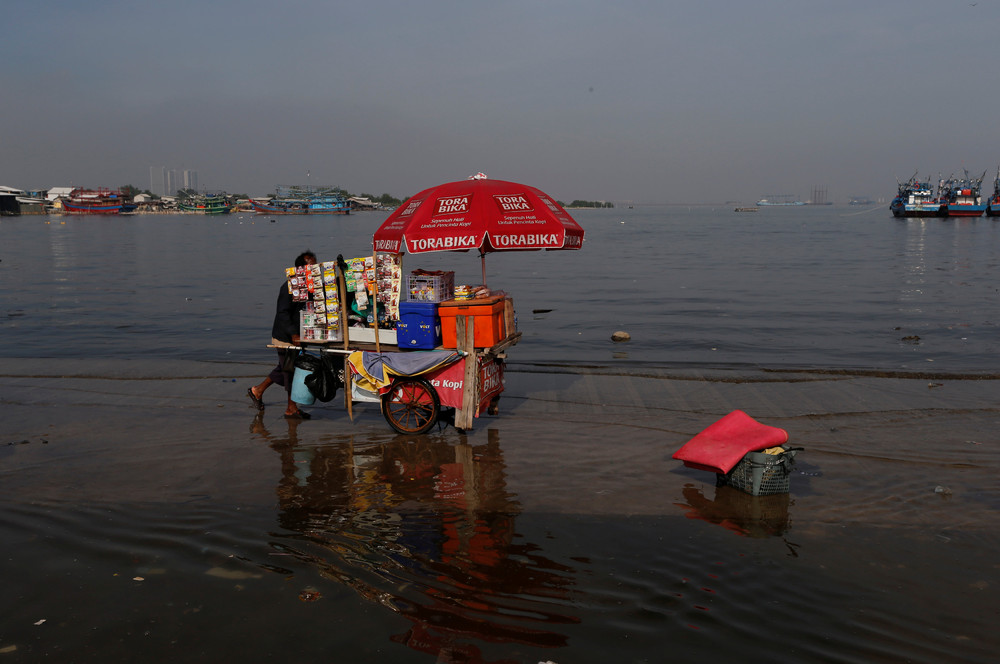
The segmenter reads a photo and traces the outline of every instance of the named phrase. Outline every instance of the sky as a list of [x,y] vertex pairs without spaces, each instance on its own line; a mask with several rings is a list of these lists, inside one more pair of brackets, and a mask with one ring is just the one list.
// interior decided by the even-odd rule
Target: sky
[[899,178],[985,172],[987,190],[1000,163],[997,135],[1000,88],[994,77],[1000,0],[872,0],[520,1],[369,0],[348,3],[332,1],[182,0],[158,3],[106,0],[6,0],[0,57],[0,184],[31,190],[62,186],[150,188],[150,166],[198,170],[200,188],[261,196],[287,184],[334,185],[355,193],[406,195],[482,171],[492,178],[532,184],[560,200],[603,200],[638,204],[752,202],[770,193],[807,200],[818,186],[835,203],[856,196],[891,199]]

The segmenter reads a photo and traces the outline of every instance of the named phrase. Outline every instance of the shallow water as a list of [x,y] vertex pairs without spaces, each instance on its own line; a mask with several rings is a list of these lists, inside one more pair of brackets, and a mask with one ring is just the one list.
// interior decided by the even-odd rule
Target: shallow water
[[[0,553],[4,560],[0,655],[10,661],[263,661],[518,662],[803,661],[993,662],[1000,641],[994,632],[1000,453],[994,288],[987,283],[997,252],[993,221],[907,221],[845,208],[764,211],[748,216],[704,207],[574,212],[589,235],[584,251],[488,256],[489,282],[514,294],[525,339],[512,350],[500,417],[480,420],[467,436],[447,427],[419,437],[395,436],[372,406],[359,406],[352,423],[339,400],[314,406],[311,422],[286,422],[274,390],[262,418],[246,407],[245,387],[268,371],[272,355],[264,348],[281,268],[307,245],[323,257],[361,255],[380,216],[333,219],[138,217],[117,219],[25,218],[0,221],[3,316],[0,320]],[[788,494],[755,498],[715,484],[713,475],[681,467],[669,455],[692,435],[735,407],[786,430],[803,451]],[[454,266],[461,281],[478,276],[478,256],[458,254],[428,261],[408,257],[406,267]],[[633,342],[616,346],[607,339],[615,328],[631,331]]]
[[[130,425],[126,431],[86,421],[96,404],[62,410],[46,431],[5,449],[0,536],[5,561],[4,628],[0,643],[12,661],[136,659],[197,661],[295,659],[306,661],[635,662],[684,661],[709,656],[725,661],[992,661],[996,532],[995,449],[980,458],[954,455],[965,476],[926,470],[921,455],[861,450],[809,441],[791,493],[757,498],[705,482],[704,473],[681,468],[667,458],[673,445],[668,431],[634,432],[626,444],[622,421],[607,420],[601,435],[573,423],[573,414],[513,405],[510,414],[465,438],[448,429],[421,437],[393,436],[374,411],[349,424],[342,410],[313,409],[321,420],[295,425],[272,416],[256,419],[244,409],[187,408],[184,415],[147,406],[143,419],[107,418]],[[926,485],[940,480],[955,488],[955,496],[938,496]],[[6,413],[17,416],[31,408],[7,406]]]
[[[894,220],[886,211],[822,206],[735,213],[729,208],[673,207],[573,211],[587,233],[583,251],[493,253],[486,258],[488,284],[513,294],[524,339],[512,361],[672,365],[855,368],[913,371],[1000,373],[1000,329],[993,272],[1000,262],[1000,225],[990,220]],[[0,220],[3,317],[0,321],[0,354],[9,355],[224,358],[258,352],[269,331],[276,285],[296,254],[309,246],[322,259],[369,254],[371,235],[386,213],[321,218],[239,216],[25,217]],[[481,282],[480,260],[474,252],[407,256],[403,269],[455,269],[458,282]],[[627,347],[609,343],[611,333],[621,328],[633,336]]]

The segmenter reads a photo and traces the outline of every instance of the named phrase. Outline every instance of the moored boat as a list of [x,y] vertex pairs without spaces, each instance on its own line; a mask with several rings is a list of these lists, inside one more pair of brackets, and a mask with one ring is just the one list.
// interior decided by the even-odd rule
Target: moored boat
[[757,201],[757,206],[763,206],[767,207],[776,206],[804,206],[806,203],[802,201],[795,200],[793,196],[785,195],[776,195],[770,194]]
[[350,204],[346,197],[339,195],[333,195],[331,196],[319,196],[314,198],[308,199],[308,214],[349,214],[350,210]]
[[349,214],[351,207],[350,201],[338,190],[332,187],[298,186],[278,186],[275,196],[267,198],[251,199],[251,204],[255,211],[270,214]]
[[179,209],[184,212],[210,215],[221,214],[226,214],[232,211],[232,202],[223,194],[207,195],[193,197],[178,203]]
[[935,197],[933,187],[929,182],[919,180],[918,175],[914,174],[910,179],[902,183],[898,183],[897,195],[890,204],[890,209],[895,217],[917,217],[940,216],[942,209],[942,203]]
[[998,166],[997,176],[994,181],[994,190],[987,203],[985,213],[987,216],[994,217],[1000,216],[1000,166]]
[[64,213],[73,214],[97,214],[102,215],[119,214],[126,200],[124,195],[119,191],[114,191],[104,188],[94,190],[79,188],[74,188],[68,196],[62,199],[62,209]]
[[308,205],[304,201],[272,198],[266,199],[249,199],[254,210],[259,213],[276,214],[308,214]]
[[982,202],[981,189],[981,184],[986,172],[978,178],[970,178],[967,169],[964,177],[957,179],[950,178],[942,183],[939,189],[943,215],[951,217],[978,217],[983,215],[986,209],[986,204]]

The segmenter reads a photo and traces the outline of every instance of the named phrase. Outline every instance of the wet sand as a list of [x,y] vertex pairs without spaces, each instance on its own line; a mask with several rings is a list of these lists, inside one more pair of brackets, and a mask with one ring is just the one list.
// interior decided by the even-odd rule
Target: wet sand
[[[508,463],[521,458],[543,478],[564,464],[563,454],[582,454],[605,471],[559,478],[562,491],[519,485],[517,493],[541,509],[632,514],[663,512],[674,491],[687,483],[713,480],[704,473],[683,468],[669,456],[698,431],[734,409],[742,409],[760,421],[787,429],[791,443],[807,449],[799,455],[799,468],[821,473],[822,478],[795,477],[792,490],[797,497],[844,494],[840,500],[815,501],[809,520],[846,518],[837,507],[851,504],[852,520],[871,525],[919,525],[946,528],[956,525],[954,503],[971,500],[961,511],[972,524],[1000,506],[1000,489],[988,481],[1000,460],[996,431],[1000,422],[1000,381],[886,378],[801,372],[715,371],[663,369],[624,372],[611,368],[511,364],[499,417],[481,417],[471,436],[491,427],[501,430]],[[237,363],[5,359],[0,386],[8,461],[51,455],[97,465],[75,483],[101,495],[100,468],[120,474],[120,463],[136,456],[135,463],[161,447],[175,469],[204,476],[204,463],[227,463],[233,446],[255,439],[249,427],[254,414],[244,392],[269,369],[264,363]],[[355,422],[349,420],[340,392],[334,401],[309,407],[316,419],[298,425],[298,435],[309,439],[344,433],[375,443],[394,436],[374,404],[355,404]],[[281,418],[283,394],[274,386],[267,394],[266,426],[281,429],[289,424]],[[150,491],[140,468],[134,468],[137,490]],[[936,486],[945,486],[951,493],[933,495]],[[162,497],[159,487],[148,498]]]
[[[556,646],[526,640],[526,654],[498,653],[525,662],[538,651],[553,661],[600,661],[590,637],[612,652],[631,652],[638,661],[664,644],[656,620],[626,612],[619,605],[655,605],[664,583],[674,583],[678,562],[697,567],[696,542],[734,564],[747,554],[796,587],[763,591],[733,577],[736,643],[751,643],[753,605],[763,592],[781,620],[799,625],[784,653],[801,661],[868,661],[887,659],[990,661],[1000,642],[989,626],[994,616],[1000,517],[1000,381],[744,370],[720,370],[547,366],[511,363],[499,417],[481,419],[466,436],[448,427],[427,435],[432,444],[481,459],[485,449],[502,450],[504,507],[493,511],[517,510],[518,532],[571,571],[578,597],[563,608],[591,629],[596,616],[607,616],[597,636],[573,635]],[[315,419],[299,423],[283,420],[279,387],[269,390],[262,418],[249,408],[245,389],[269,371],[268,363],[6,359],[0,372],[0,461],[5,532],[18,534],[1,546],[9,561],[41,552],[55,513],[76,511],[64,545],[83,550],[117,534],[100,526],[101,514],[127,504],[139,513],[207,511],[237,531],[241,510],[265,522],[288,510],[281,489],[295,478],[295,453],[420,447],[424,441],[394,435],[374,405],[358,404],[351,423],[340,398],[309,408]],[[789,432],[791,442],[802,447],[789,495],[753,499],[728,488],[716,488],[712,474],[685,468],[669,456],[694,434],[735,408]],[[46,552],[50,562],[35,569],[6,569],[5,582],[20,591],[1,604],[19,623],[0,638],[10,657],[75,653],[86,660],[86,630],[63,626],[61,636],[42,637],[36,620],[59,613],[60,598],[46,596],[43,580],[61,554],[69,568],[76,551]],[[720,646],[684,633],[682,653],[707,653]],[[707,633],[731,637],[732,623],[702,624]],[[141,519],[134,517],[131,550],[144,547]],[[341,578],[370,612],[379,602]],[[689,607],[683,626],[696,625],[705,611]],[[747,661],[766,661],[775,651],[751,652]],[[30,614],[21,610],[34,582]],[[123,637],[131,655],[142,647]],[[354,477],[367,470],[352,461]],[[392,623],[399,611],[378,619]]]

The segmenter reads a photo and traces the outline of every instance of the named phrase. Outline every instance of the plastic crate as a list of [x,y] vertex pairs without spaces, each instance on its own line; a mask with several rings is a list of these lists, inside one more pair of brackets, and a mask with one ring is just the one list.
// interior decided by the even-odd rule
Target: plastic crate
[[755,496],[769,495],[789,492],[790,477],[795,455],[802,448],[791,448],[782,444],[784,452],[776,455],[754,452],[748,453],[728,474],[717,474],[717,486],[730,486]]
[[454,271],[450,271],[432,275],[424,274],[407,274],[407,301],[416,301],[437,302],[452,299],[454,295]]

